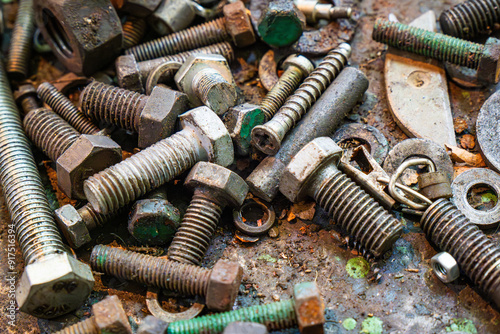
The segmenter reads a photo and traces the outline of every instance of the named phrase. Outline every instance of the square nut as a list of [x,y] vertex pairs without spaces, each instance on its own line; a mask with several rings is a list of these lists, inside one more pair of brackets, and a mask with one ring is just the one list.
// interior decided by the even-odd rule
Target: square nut
[[323,327],[325,322],[324,313],[324,305],[317,286],[314,282],[306,282],[295,285],[294,290],[295,308],[298,326],[301,333],[306,334],[320,334],[324,333]]
[[242,1],[236,1],[236,2],[228,4],[223,7],[223,13],[226,20],[226,26],[227,30],[232,37],[233,41],[237,47],[243,47],[248,46],[256,42],[255,34],[248,14],[244,4]]

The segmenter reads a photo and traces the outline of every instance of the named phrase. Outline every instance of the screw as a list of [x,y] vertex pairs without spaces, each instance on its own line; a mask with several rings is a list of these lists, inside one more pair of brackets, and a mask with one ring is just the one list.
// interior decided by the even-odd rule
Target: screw
[[269,45],[276,47],[282,47],[290,45],[297,41],[300,37],[302,35],[306,20],[304,14],[289,0],[273,0],[268,3],[267,7],[263,10],[258,23],[258,30],[262,40]]
[[91,269],[125,279],[132,280],[146,285],[180,292],[187,295],[196,295],[205,296],[207,306],[212,310],[224,311],[231,308],[237,295],[242,275],[242,269],[238,263],[219,260],[215,265],[213,269],[209,269],[142,254],[102,245],[98,245],[93,248],[90,259]]
[[141,41],[145,34],[146,30],[146,22],[144,19],[131,16],[127,16],[126,21],[122,24],[123,38],[123,48],[126,49],[130,48],[136,45]]
[[469,0],[458,4],[443,12],[441,14],[439,19],[441,28],[444,34],[470,40],[480,33],[483,33],[493,29],[494,25],[500,21],[500,3],[496,0]]
[[384,43],[402,50],[411,52],[428,57],[470,68],[477,69],[477,75],[479,80],[492,83],[497,83],[500,72],[499,60],[500,54],[500,40],[493,38],[489,38],[484,45],[478,44],[442,34],[381,19],[377,19],[373,31],[372,38],[376,41]]
[[199,161],[211,161],[225,167],[233,162],[234,154],[231,138],[219,117],[206,107],[199,107],[179,116],[182,130],[123,161],[91,177],[84,182],[85,193],[92,206],[99,212],[105,214],[116,210],[153,189],[162,185],[188,169]]
[[279,190],[290,200],[295,203],[300,201],[309,196],[313,197],[318,204],[327,211],[334,221],[338,223],[345,230],[369,252],[376,257],[381,256],[398,239],[402,232],[402,224],[393,217],[368,194],[358,186],[337,168],[339,162],[342,155],[342,150],[330,137],[318,137],[303,147],[292,159],[286,168],[280,180]]
[[256,126],[252,131],[252,140],[255,147],[261,151],[269,155],[273,155],[278,152],[282,141],[286,135],[295,125],[326,89],[347,63],[349,57],[351,53],[351,49],[350,45],[346,43],[341,43],[339,47],[329,52],[328,54],[315,70],[307,77],[293,95],[291,95],[270,121],[262,125]]
[[180,226],[168,250],[168,258],[175,261],[196,265],[200,264],[207,250],[214,231],[217,226],[223,209],[226,205],[241,206],[248,192],[248,186],[244,180],[235,173],[226,168],[211,163],[203,162],[198,162],[191,170],[185,181],[185,186],[194,188],[194,195],[187,209]]
[[[46,81],[38,86],[37,93],[44,102],[51,107],[53,111],[59,115],[78,131],[83,134],[98,135],[102,134],[101,130],[93,123],[81,112],[76,108],[70,100],[55,87]],[[30,110],[29,108],[24,110]]]
[[132,330],[125,312],[124,311],[121,303],[117,296],[108,296],[103,300],[92,305],[93,316],[61,330],[54,334],[106,334],[110,333],[123,334],[132,334]]
[[9,57],[7,65],[7,71],[9,75],[13,80],[20,81],[24,80],[28,75],[30,58],[33,36],[35,29],[34,19],[33,0],[20,0],[16,20],[11,39],[9,51]]
[[500,307],[500,249],[496,243],[488,238],[477,226],[473,224],[449,201],[445,199],[439,199],[428,207],[421,219],[422,228],[428,237],[441,249],[451,254],[458,263],[460,267],[473,282],[483,291],[485,295],[495,303],[497,307]]
[[339,18],[350,18],[353,12],[352,8],[348,7],[337,7],[331,4],[325,4],[321,3],[317,0],[295,0],[295,4],[301,12],[305,14],[307,22],[312,23],[312,24],[317,23],[319,19],[333,20]]

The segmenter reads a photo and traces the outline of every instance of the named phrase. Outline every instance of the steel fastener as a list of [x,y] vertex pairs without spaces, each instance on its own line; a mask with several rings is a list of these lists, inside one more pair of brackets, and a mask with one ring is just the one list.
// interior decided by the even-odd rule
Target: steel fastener
[[286,0],[271,0],[260,16],[258,24],[258,30],[262,40],[269,45],[276,47],[281,47],[290,45],[297,41],[302,34],[305,26],[305,15],[294,5],[292,1]]
[[460,271],[458,265],[456,261],[450,253],[444,252],[440,252],[431,258],[431,265],[435,274],[441,281],[445,283],[449,283],[455,280],[460,277]]
[[127,49],[132,47],[140,43],[146,32],[147,25],[145,19],[139,18],[132,16],[127,16],[126,20],[122,24],[123,43],[122,46],[123,49]]
[[307,22],[313,24],[317,23],[321,19],[329,20],[333,20],[339,18],[350,18],[353,12],[352,8],[348,7],[338,7],[331,4],[320,3],[318,0],[295,0],[294,2],[300,11],[305,14]]
[[161,37],[169,34],[175,32],[185,29],[192,23],[196,16],[195,10],[190,0],[170,0],[166,1],[162,1],[159,7],[147,19],[149,24]]
[[34,18],[35,14],[33,8],[33,0],[20,0],[16,20],[12,34],[9,50],[9,56],[7,64],[7,72],[10,78],[17,81],[22,81],[28,76],[29,70],[30,58],[33,36],[35,29]]

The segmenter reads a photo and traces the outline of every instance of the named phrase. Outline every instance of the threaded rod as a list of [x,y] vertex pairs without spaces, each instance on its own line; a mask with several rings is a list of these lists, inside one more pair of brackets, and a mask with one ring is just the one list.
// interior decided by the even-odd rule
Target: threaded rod
[[34,19],[33,0],[20,0],[15,24],[11,39],[9,51],[9,57],[7,65],[7,71],[12,80],[21,81],[27,78],[29,71],[30,58],[33,36],[35,29]]

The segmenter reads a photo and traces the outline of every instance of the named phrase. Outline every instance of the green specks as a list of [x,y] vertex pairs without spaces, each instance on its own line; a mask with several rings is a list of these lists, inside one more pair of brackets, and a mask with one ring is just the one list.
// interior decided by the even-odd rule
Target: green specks
[[343,322],[342,324],[345,329],[348,330],[352,330],[356,327],[357,323],[355,319],[351,318],[346,318]]
[[355,257],[357,258],[353,258],[348,261],[346,266],[346,270],[350,277],[357,278],[364,278],[368,273],[370,268],[370,264],[362,257]]
[[277,262],[277,259],[267,254],[264,254],[260,256],[256,259],[261,260],[265,260],[265,261],[274,263]]
[[463,318],[459,318],[455,319],[452,319],[452,322],[446,329],[447,332],[460,331],[468,333],[477,333],[477,330],[474,324],[471,320]]
[[360,333],[373,334],[382,334],[383,330],[383,322],[377,317],[369,317],[363,321],[361,325],[362,329]]
[[468,99],[470,99],[470,93],[465,91],[463,91],[462,94],[463,98]]

